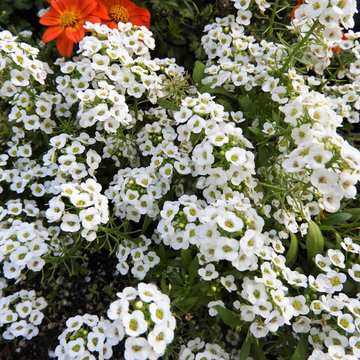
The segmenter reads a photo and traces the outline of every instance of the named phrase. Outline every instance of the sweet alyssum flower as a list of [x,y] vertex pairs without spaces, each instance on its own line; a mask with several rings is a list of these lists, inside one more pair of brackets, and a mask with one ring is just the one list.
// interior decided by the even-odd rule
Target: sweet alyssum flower
[[57,47],[61,55],[70,57],[73,49],[73,44],[82,41],[86,31],[83,26],[86,21],[97,23],[101,22],[99,17],[93,15],[92,12],[97,6],[97,2],[94,0],[76,0],[72,1],[62,0],[50,1],[51,6],[48,12],[43,15],[40,20],[41,25],[50,26],[45,32],[42,39],[45,44],[57,38]]

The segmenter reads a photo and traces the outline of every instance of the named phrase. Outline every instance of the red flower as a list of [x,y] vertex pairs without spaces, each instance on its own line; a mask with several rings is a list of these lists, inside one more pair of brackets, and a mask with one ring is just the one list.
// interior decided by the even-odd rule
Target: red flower
[[97,16],[101,19],[103,24],[106,24],[110,29],[117,28],[119,22],[125,23],[130,22],[134,25],[141,26],[145,26],[150,30],[150,14],[148,10],[144,8],[139,7],[132,2],[128,0],[97,0],[100,8],[93,12]]
[[77,43],[83,39],[86,30],[83,27],[86,21],[97,23],[101,22],[100,19],[92,14],[93,10],[97,7],[97,2],[93,0],[48,0],[51,4],[49,11],[42,16],[40,20],[41,25],[50,26],[45,32],[42,39],[45,43],[49,42],[57,38],[57,47],[61,55],[70,57],[73,49],[73,44]]

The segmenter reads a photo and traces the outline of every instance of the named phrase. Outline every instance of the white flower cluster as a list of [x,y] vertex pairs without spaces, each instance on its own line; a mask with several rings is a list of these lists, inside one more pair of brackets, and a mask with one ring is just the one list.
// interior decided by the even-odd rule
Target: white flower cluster
[[268,74],[279,61],[287,58],[288,54],[284,45],[263,40],[259,44],[254,37],[245,34],[245,29],[234,16],[230,15],[222,19],[217,18],[215,23],[207,25],[204,30],[206,33],[201,40],[205,51],[208,57],[206,72],[209,75],[203,80],[203,84],[207,84],[212,83],[211,88],[222,86],[228,91],[232,92],[235,91],[236,87],[243,86],[246,91],[250,91],[255,87],[261,85],[264,91],[269,92],[272,96],[273,101],[281,103],[286,102],[286,87],[278,85],[279,79],[271,78]]
[[[111,303],[107,315],[110,320],[100,319],[95,315],[86,314],[82,316],[79,315],[68,319],[66,323],[67,327],[59,337],[60,343],[54,353],[59,360],[80,359],[88,358],[92,360],[99,359],[110,359],[113,353],[112,348],[126,337],[124,357],[128,360],[143,359],[157,359],[165,353],[167,345],[173,341],[176,322],[170,310],[170,299],[159,291],[154,284],[139,283],[136,289],[132,287],[126,287],[122,292],[116,293],[119,299]],[[147,338],[138,335],[147,334]],[[98,353],[96,358],[94,352]]]
[[178,359],[181,360],[198,360],[202,359],[207,360],[227,360],[233,358],[226,352],[217,344],[206,343],[198,337],[194,339],[189,341],[188,341],[187,345],[182,345],[180,351]]
[[21,275],[22,270],[28,269],[34,271],[40,271],[45,263],[41,256],[49,252],[49,247],[48,242],[51,238],[47,228],[44,227],[41,220],[34,222],[27,222],[19,219],[15,219],[9,215],[18,215],[25,210],[19,198],[14,200],[10,200],[6,203],[7,209],[2,212],[8,213],[8,218],[0,223],[0,260],[3,264],[3,274],[8,279],[18,279]]
[[[264,337],[270,332],[275,332],[285,324],[290,325],[295,333],[309,333],[309,342],[315,349],[310,360],[317,359],[315,355],[326,354],[321,350],[326,347],[333,360],[332,354],[348,355],[348,360],[355,360],[359,355],[358,349],[360,328],[360,297],[352,298],[341,292],[348,277],[341,270],[346,268],[345,261],[345,255],[338,249],[328,251],[327,256],[316,255],[315,262],[322,272],[315,278],[311,275],[308,277],[285,266],[285,257],[276,253],[277,250],[283,253],[284,249],[278,249],[278,244],[275,238],[272,243],[273,249],[268,248],[268,254],[269,258],[260,265],[262,276],[252,279],[245,277],[243,282],[241,296],[245,303],[236,300],[232,306],[240,311],[241,317],[244,321],[251,322],[250,331],[256,337],[260,338]],[[289,296],[290,286],[300,288],[310,288],[316,293],[326,293],[311,301],[303,295]],[[359,254],[360,246],[353,242],[350,238],[346,238],[341,244],[342,248],[349,253]],[[347,272],[355,281],[360,282],[360,265],[356,263]],[[225,306],[223,302],[219,301],[209,305],[211,314],[215,305]],[[231,286],[234,279],[230,278],[227,284],[222,280],[223,286]]]
[[[289,29],[298,31],[301,37],[309,36],[309,44],[301,59],[306,64],[313,67],[316,73],[322,74],[324,70],[330,63],[331,58],[336,54],[343,50],[352,48],[354,45],[354,40],[359,37],[351,31],[345,34],[341,26],[346,29],[354,27],[354,15],[357,11],[355,0],[307,0],[296,9],[293,14],[294,18],[291,26],[288,26]],[[315,34],[309,34],[311,27],[317,24],[318,21],[322,26]]]
[[[139,283],[137,289],[130,287],[125,288],[121,293],[117,293],[119,299],[112,303],[108,311],[108,316],[116,325],[122,332],[122,337],[128,336],[125,342],[125,351],[124,356],[127,360],[144,359],[156,359],[164,355],[166,350],[166,346],[171,343],[174,337],[174,330],[176,325],[176,321],[170,310],[170,299],[159,291],[157,287],[153,284]],[[147,334],[147,338],[143,337],[142,334]]]
[[[360,152],[336,133],[336,128],[341,125],[342,118],[331,109],[331,100],[314,91],[308,92],[304,85],[299,85],[302,89],[300,96],[279,108],[285,116],[284,121],[293,126],[291,137],[296,146],[289,154],[286,145],[281,148],[286,158],[281,164],[284,170],[295,175],[300,181],[309,182],[314,186],[308,190],[317,191],[319,195],[318,204],[328,212],[335,212],[339,209],[342,198],[355,198],[357,191],[355,185],[359,181],[360,165]],[[310,219],[310,214],[306,213],[306,218]],[[302,77],[297,77],[300,83]]]
[[127,274],[130,268],[130,264],[132,264],[131,272],[136,279],[143,280],[149,270],[155,266],[160,262],[160,257],[153,251],[149,251],[149,245],[153,242],[147,238],[143,235],[140,235],[141,241],[139,242],[124,240],[122,244],[119,245],[119,248],[116,254],[119,262],[116,267],[119,272],[123,275]]
[[[36,59],[39,50],[25,43],[21,42],[20,44],[16,41],[18,37],[13,35],[7,30],[0,31],[0,48],[2,52],[0,55],[0,70],[4,70],[10,73],[11,79],[4,82],[0,90],[1,96],[12,97],[19,92],[19,89],[29,87],[32,78],[41,84],[44,84],[47,74],[52,74],[53,72],[49,67],[47,63],[42,62]],[[25,101],[21,101],[19,95],[18,99],[20,103]]]
[[[336,131],[342,124],[342,117],[356,117],[347,103],[354,104],[355,110],[359,107],[358,96],[354,90],[359,88],[355,79],[354,85],[345,86],[341,91],[344,100],[333,95],[325,96],[311,88],[321,83],[316,78],[300,76],[293,68],[287,71],[282,79],[275,77],[274,67],[281,67],[280,61],[286,62],[288,54],[283,45],[274,43],[268,43],[264,40],[258,44],[253,37],[244,35],[245,30],[234,17],[229,16],[205,27],[207,33],[201,40],[209,58],[205,72],[209,74],[203,81],[204,84],[212,84],[211,88],[222,86],[226,91],[235,92],[239,87],[250,93],[260,86],[263,92],[269,94],[273,102],[282,105],[278,107],[284,116],[284,121],[289,135],[277,135],[284,132],[284,125],[279,119],[272,122],[268,120],[262,124],[255,120],[251,126],[262,127],[265,134],[278,137],[279,156],[266,170],[269,181],[284,177],[283,186],[288,187],[290,195],[286,197],[289,209],[285,212],[276,199],[271,205],[275,208],[274,217],[290,231],[295,233],[299,231],[306,235],[307,223],[299,225],[295,218],[300,217],[309,221],[311,217],[318,214],[321,208],[329,212],[337,212],[343,198],[354,198],[357,192],[355,186],[359,179],[359,166],[360,152],[341,137]],[[312,183],[304,192],[300,184]],[[293,192],[294,183],[299,183],[299,191]],[[354,40],[359,36],[354,35],[351,42],[354,47]],[[352,64],[352,72],[356,71]],[[354,80],[350,74],[352,83]],[[334,89],[339,91],[341,87]]]
[[0,327],[6,326],[6,330],[2,333],[2,337],[7,340],[11,340],[17,337],[21,336],[29,340],[38,334],[39,330],[37,327],[42,322],[44,315],[41,311],[47,306],[47,303],[43,297],[36,297],[35,291],[22,290],[6,297],[1,297],[0,302]]
[[340,73],[341,77],[347,77],[349,83],[338,85],[325,86],[323,89],[327,96],[332,99],[333,104],[335,105],[334,110],[343,117],[347,118],[349,123],[359,123],[360,97],[360,45],[359,41],[356,41],[352,50],[356,58],[356,60],[350,63],[348,68]]
[[[59,360],[79,359],[87,359],[91,360],[100,359],[110,359],[112,356],[112,346],[117,345],[124,335],[124,331],[115,324],[110,321],[103,318],[99,319],[99,317],[95,315],[86,314],[82,316],[78,315],[70,318],[65,322],[67,327],[58,338],[60,342],[56,348],[54,354]],[[95,351],[99,355],[96,357]]]
[[[49,202],[49,207],[46,211],[45,214],[49,222],[62,221],[60,227],[62,231],[73,233],[79,231],[82,226],[81,236],[90,242],[96,239],[96,233],[99,224],[106,224],[109,219],[108,201],[107,197],[101,194],[101,185],[91,178],[82,183],[68,183],[60,185],[61,192],[59,196],[52,198]],[[67,197],[77,211],[75,214],[65,210],[65,204],[60,197]]]

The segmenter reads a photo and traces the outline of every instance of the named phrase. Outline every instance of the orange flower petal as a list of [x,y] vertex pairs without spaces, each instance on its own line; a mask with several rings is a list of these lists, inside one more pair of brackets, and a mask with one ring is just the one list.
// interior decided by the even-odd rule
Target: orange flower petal
[[47,26],[56,26],[60,24],[60,17],[61,15],[52,7],[50,7],[49,11],[43,15],[40,19],[40,24]]
[[70,57],[72,53],[73,48],[73,44],[66,35],[65,30],[61,35],[57,37],[57,48],[59,52],[62,56],[65,56]]
[[45,32],[43,35],[42,40],[45,43],[49,42],[53,40],[59,36],[63,31],[64,33],[64,28],[60,26],[56,27],[49,27]]
[[76,26],[72,27],[67,27],[65,30],[66,35],[72,43],[77,43],[82,40],[85,34],[85,29],[78,23]]

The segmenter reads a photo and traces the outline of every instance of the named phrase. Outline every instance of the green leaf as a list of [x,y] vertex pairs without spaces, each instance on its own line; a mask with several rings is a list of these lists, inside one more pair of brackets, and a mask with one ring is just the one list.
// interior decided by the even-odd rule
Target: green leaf
[[267,167],[268,165],[268,157],[269,153],[262,147],[260,147],[258,151],[258,155],[257,157],[259,162],[259,166]]
[[250,352],[251,343],[250,339],[247,339],[243,344],[241,348],[240,353],[239,360],[246,360]]
[[286,257],[286,265],[289,267],[295,263],[298,251],[298,240],[296,235],[291,232],[290,231],[290,236],[291,240],[290,244],[289,249],[285,257]]
[[306,246],[307,252],[308,262],[314,262],[314,259],[317,254],[321,254],[323,252],[324,246],[324,240],[323,236],[319,227],[314,221],[310,221],[307,233],[306,240]]
[[238,100],[244,111],[248,112],[252,112],[253,107],[253,103],[251,99],[249,97],[243,96],[245,97],[239,97]]
[[219,314],[219,315],[224,322],[226,324],[234,329],[241,324],[241,320],[231,311],[218,305],[219,306],[215,306]]
[[348,220],[352,217],[352,215],[346,212],[342,213],[338,213],[331,216],[324,221],[321,225],[334,225],[342,223]]
[[202,82],[202,78],[203,80],[206,76],[205,72],[204,72],[206,68],[206,65],[199,61],[196,61],[195,64],[193,72],[193,76],[194,83],[197,83],[198,85],[198,91],[202,86],[203,88]]
[[185,268],[189,268],[191,261],[192,261],[191,252],[188,248],[188,250],[183,250],[182,248],[181,252],[181,256],[183,264]]
[[208,92],[208,91],[214,83],[215,82],[209,82],[211,83],[207,83],[207,84],[202,86],[200,89],[198,87],[198,91],[202,94]]
[[232,107],[230,103],[223,99],[218,99],[218,102],[224,107],[225,111],[230,112],[232,111]]
[[293,355],[290,360],[305,360],[307,359],[309,354],[308,349],[308,341],[306,335],[302,335]]
[[158,99],[157,102],[158,105],[165,109],[172,110],[180,110],[180,108],[179,106],[175,104],[171,101],[164,99]]
[[253,134],[262,139],[263,139],[265,135],[259,128],[253,127],[248,127],[248,128]]
[[184,300],[178,302],[173,305],[180,310],[182,310],[177,314],[181,316],[189,312],[190,309],[197,303],[199,298],[197,297],[191,297]]
[[197,256],[196,255],[190,264],[189,267],[189,282],[190,286],[192,285],[196,276],[198,276],[199,260]]
[[360,216],[360,208],[354,208],[352,209],[347,209],[346,208],[345,213],[351,214],[352,215],[351,219],[352,221],[357,220]]
[[229,97],[234,98],[234,95],[231,93],[220,87],[215,87],[217,88],[210,89],[209,88],[208,93],[213,94],[220,94],[225,95]]

